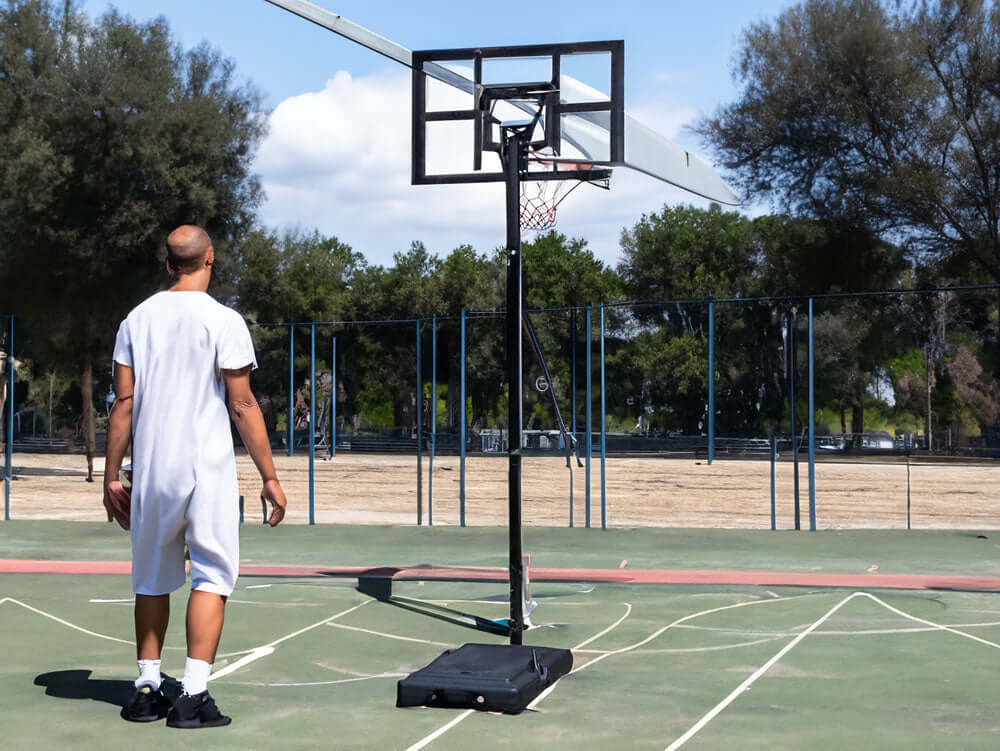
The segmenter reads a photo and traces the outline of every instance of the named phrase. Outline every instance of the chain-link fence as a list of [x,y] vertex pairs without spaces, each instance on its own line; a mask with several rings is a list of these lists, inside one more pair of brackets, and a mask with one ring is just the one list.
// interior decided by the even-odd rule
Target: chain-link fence
[[[529,311],[525,328],[523,517],[528,525],[615,526],[650,525],[770,528],[908,527],[985,528],[1000,525],[1000,421],[998,285],[978,287],[736,300],[665,301]],[[503,525],[507,517],[507,398],[503,311],[461,311],[457,315],[395,321],[278,323],[252,325],[259,367],[251,377],[296,522]],[[73,414],[75,390],[52,385],[67,377],[31,355],[31,341],[15,340],[17,357],[3,359],[5,490],[17,503],[16,517],[102,518],[97,490],[81,484],[83,462],[54,452],[80,451],[78,428],[64,444],[48,435],[59,414]],[[242,493],[251,500],[259,490],[254,467],[238,446]],[[8,353],[18,318],[5,317],[0,349]],[[110,385],[110,370],[96,379],[97,399]]]

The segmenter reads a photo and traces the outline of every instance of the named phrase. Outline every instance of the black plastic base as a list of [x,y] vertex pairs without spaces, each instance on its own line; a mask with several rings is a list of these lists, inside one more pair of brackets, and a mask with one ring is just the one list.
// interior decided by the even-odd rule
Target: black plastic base
[[444,653],[427,666],[398,681],[396,707],[422,706],[454,708],[468,708],[509,713],[519,713],[546,688],[572,669],[573,659],[570,650],[526,645],[493,645],[472,643]]

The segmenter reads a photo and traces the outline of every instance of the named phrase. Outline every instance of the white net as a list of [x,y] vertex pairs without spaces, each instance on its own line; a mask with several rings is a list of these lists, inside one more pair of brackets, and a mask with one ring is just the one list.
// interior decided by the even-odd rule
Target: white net
[[522,230],[538,232],[548,230],[556,224],[558,204],[578,182],[574,180],[560,181],[523,181],[521,185],[520,208],[520,224]]
[[588,175],[594,165],[587,162],[562,161],[557,164],[550,160],[552,156],[551,148],[538,151],[532,151],[531,158],[534,165],[554,169],[576,173],[580,177],[561,180],[531,180],[530,175],[521,181],[520,210],[520,224],[522,230],[540,232],[548,230],[556,224],[558,206],[566,197],[582,183],[587,182],[603,188],[609,187],[610,180],[606,178],[591,179]]

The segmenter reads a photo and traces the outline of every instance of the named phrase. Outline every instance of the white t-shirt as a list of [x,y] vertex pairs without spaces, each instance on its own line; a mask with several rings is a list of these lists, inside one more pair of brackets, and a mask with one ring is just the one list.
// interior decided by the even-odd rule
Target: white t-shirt
[[242,316],[201,292],[162,292],[149,297],[129,314],[118,330],[114,353],[114,361],[133,368],[135,379],[132,420],[133,444],[133,498],[151,497],[183,498],[191,494],[200,478],[211,485],[216,477],[235,475],[235,460],[222,370],[234,370],[257,365],[251,336]]

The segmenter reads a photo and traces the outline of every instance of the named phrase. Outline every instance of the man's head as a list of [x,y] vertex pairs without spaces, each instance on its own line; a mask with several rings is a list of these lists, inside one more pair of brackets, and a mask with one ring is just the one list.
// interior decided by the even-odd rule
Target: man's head
[[192,225],[182,225],[176,229],[168,236],[167,243],[168,252],[167,263],[169,272],[178,275],[190,274],[211,266],[214,261],[214,250],[209,236],[202,228]]

